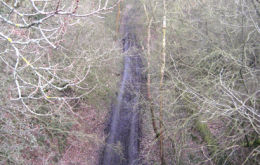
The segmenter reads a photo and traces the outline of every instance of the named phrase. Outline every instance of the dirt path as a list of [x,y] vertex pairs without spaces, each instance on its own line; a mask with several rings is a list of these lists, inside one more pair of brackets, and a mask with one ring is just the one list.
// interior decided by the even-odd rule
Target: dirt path
[[120,32],[123,37],[122,42],[124,57],[124,68],[122,80],[116,104],[115,105],[112,110],[111,121],[109,127],[109,136],[107,139],[107,143],[103,155],[101,162],[102,165],[135,165],[139,164],[139,136],[140,132],[139,119],[139,114],[140,106],[138,105],[141,94],[142,83],[144,83],[142,75],[143,70],[143,66],[138,47],[135,30],[135,24],[133,24],[134,16],[135,12],[132,6],[128,5],[123,15],[121,28]]

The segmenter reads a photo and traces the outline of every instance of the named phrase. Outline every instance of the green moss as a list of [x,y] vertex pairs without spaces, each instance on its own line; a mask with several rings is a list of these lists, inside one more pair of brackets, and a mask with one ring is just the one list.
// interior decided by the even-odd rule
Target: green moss
[[243,143],[243,146],[246,147],[258,147],[260,144],[260,138],[257,138],[257,139],[250,141],[248,142],[250,143]]
[[260,138],[259,138],[255,140],[254,143],[255,144],[258,146],[259,144],[260,146]]
[[195,126],[196,128],[199,132],[205,142],[207,143],[208,149],[210,152],[210,154],[214,154],[217,150],[217,143],[209,129],[206,123],[202,123],[198,118],[195,123]]
[[45,136],[41,135],[40,135],[35,139],[37,139],[37,143],[41,146],[44,146],[45,144],[45,140],[46,140]]

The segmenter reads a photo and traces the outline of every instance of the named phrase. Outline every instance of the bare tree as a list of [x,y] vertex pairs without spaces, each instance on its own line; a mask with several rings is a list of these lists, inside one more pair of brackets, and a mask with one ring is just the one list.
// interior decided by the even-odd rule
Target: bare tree
[[[31,0],[27,1],[23,0],[16,0],[12,1],[4,0],[0,0],[0,19],[1,23],[0,32],[0,58],[1,92],[0,96],[1,146],[0,160],[2,164],[20,162],[26,164],[26,160],[31,160],[25,152],[27,149],[33,152],[38,146],[38,152],[48,149],[40,146],[41,137],[44,143],[52,144],[53,138],[58,138],[59,143],[66,141],[61,138],[67,136],[71,123],[76,122],[72,116],[77,116],[74,109],[78,101],[85,98],[92,92],[100,87],[101,81],[97,74],[99,66],[109,60],[112,51],[116,50],[116,46],[111,48],[112,44],[105,49],[104,44],[109,38],[103,40],[103,25],[98,21],[101,20],[116,7],[119,1],[97,1],[97,2],[82,0],[69,1],[59,0],[52,1],[46,0],[39,1]],[[102,90],[106,88],[107,83],[102,84]],[[100,41],[97,41],[96,37],[100,37]],[[60,154],[64,150],[59,148]],[[50,157],[53,157],[53,153],[50,153]]]

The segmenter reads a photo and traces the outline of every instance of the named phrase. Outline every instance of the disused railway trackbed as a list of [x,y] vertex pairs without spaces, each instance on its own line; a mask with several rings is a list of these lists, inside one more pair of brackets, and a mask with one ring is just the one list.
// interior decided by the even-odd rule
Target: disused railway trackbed
[[142,74],[143,70],[143,66],[142,62],[138,48],[135,34],[133,29],[133,25],[128,23],[131,18],[131,10],[123,16],[121,31],[123,37],[122,42],[124,57],[124,69],[121,84],[118,95],[117,101],[112,109],[111,121],[109,127],[109,135],[106,141],[106,145],[103,154],[102,159],[100,164],[105,165],[135,165],[139,164],[139,136],[140,132],[139,125],[139,112],[140,108],[139,104],[141,95],[143,80]]

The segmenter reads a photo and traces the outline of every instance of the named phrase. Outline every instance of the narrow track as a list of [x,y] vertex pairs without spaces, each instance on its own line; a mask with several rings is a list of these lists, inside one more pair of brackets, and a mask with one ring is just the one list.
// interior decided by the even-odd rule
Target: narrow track
[[101,161],[101,165],[139,165],[139,145],[140,125],[139,112],[140,108],[139,104],[142,90],[142,85],[144,82],[142,75],[143,69],[143,65],[137,43],[134,24],[133,25],[131,21],[133,17],[134,12],[133,10],[129,10],[124,13],[122,20],[121,31],[121,35],[123,36],[122,43],[123,50],[124,56],[124,68],[122,80],[118,96],[117,101],[112,109],[111,121],[109,127],[109,135],[107,139],[106,144]]

